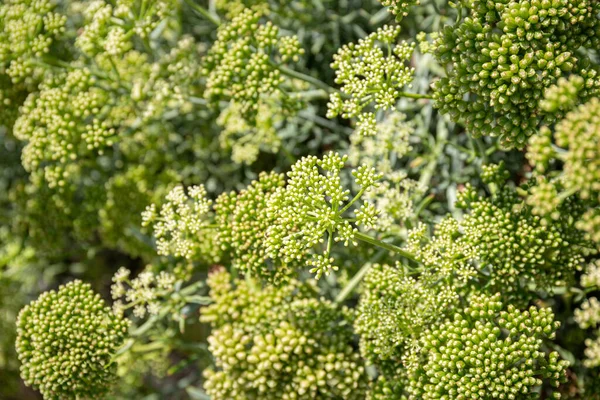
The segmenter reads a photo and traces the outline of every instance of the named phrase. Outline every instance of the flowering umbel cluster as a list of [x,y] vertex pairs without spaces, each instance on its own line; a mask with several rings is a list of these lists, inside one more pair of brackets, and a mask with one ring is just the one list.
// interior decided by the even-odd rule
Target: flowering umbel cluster
[[342,47],[334,57],[332,67],[336,73],[336,83],[341,85],[341,93],[334,92],[329,100],[327,117],[332,118],[340,114],[344,118],[358,117],[357,129],[364,135],[373,134],[376,130],[376,118],[374,110],[390,110],[401,96],[402,89],[412,81],[414,69],[405,64],[411,58],[415,45],[404,42],[397,44],[397,38],[400,32],[400,28],[387,25],[355,43],[351,43]]
[[[509,304],[505,309],[498,294],[493,296],[473,295],[469,300],[469,306],[458,312],[449,320],[425,331],[420,339],[419,353],[423,359],[415,370],[411,372],[407,388],[409,398],[429,400],[436,399],[470,399],[474,398],[507,399],[539,399],[538,388],[546,381],[556,387],[566,380],[567,361],[561,360],[557,351],[547,354],[543,346],[545,340],[553,338],[560,323],[554,320],[554,315],[550,309],[531,307],[524,312]],[[554,398],[560,398],[560,393],[555,393]]]
[[33,302],[21,310],[17,321],[18,335],[16,345],[19,358],[22,364],[21,374],[26,384],[39,390],[47,399],[73,399],[80,398],[103,399],[116,379],[115,371],[117,366],[110,360],[127,335],[128,325],[126,321],[115,315],[99,296],[92,291],[91,286],[80,281],[74,281],[60,287],[57,291],[46,292]]
[[[58,38],[65,32],[66,16],[60,14],[57,10],[62,1],[41,0],[37,1],[25,0],[7,0],[0,5],[0,76],[5,74],[9,76],[14,84],[24,83],[28,85],[34,83],[38,76],[39,69],[34,61],[48,54]],[[4,91],[4,86],[0,89]]]
[[408,15],[409,9],[413,6],[420,4],[420,0],[380,0],[380,3],[384,6],[388,7],[390,12],[396,16],[396,21],[400,21],[404,17]]
[[532,284],[538,289],[550,290],[555,285],[564,285],[574,281],[574,274],[581,266],[588,254],[594,251],[591,244],[575,226],[581,212],[575,203],[565,202],[559,209],[559,218],[551,224],[547,224],[544,219],[533,212],[532,207],[527,205],[528,198],[524,199],[517,194],[517,190],[509,185],[502,179],[502,166],[490,166],[486,177],[491,187],[496,187],[498,192],[489,198],[484,198],[476,195],[472,188],[468,188],[460,194],[458,206],[470,209],[461,224],[465,240],[476,249],[480,269],[490,272],[490,285],[497,290],[510,282],[510,289],[504,290],[505,295],[512,292],[518,293]]
[[219,28],[217,39],[204,59],[202,73],[207,76],[206,89],[203,96],[210,102],[229,101],[236,103],[242,114],[252,121],[262,99],[278,93],[281,89],[284,79],[278,67],[279,64],[297,60],[303,52],[296,36],[288,36],[280,37],[279,28],[270,22],[260,24],[261,12],[247,9]]
[[[579,308],[575,310],[574,317],[575,321],[581,329],[592,329],[594,333],[592,337],[588,337],[585,341],[586,348],[585,353],[586,358],[583,363],[588,367],[592,368],[600,366],[600,332],[598,328],[600,324],[600,303],[597,297],[591,297],[585,299]],[[581,286],[588,291],[600,289],[600,261],[595,261],[588,265],[585,272],[581,277]]]
[[[587,209],[579,218],[576,226],[586,233],[587,237],[595,242],[600,244],[600,183],[600,149],[598,144],[600,140],[600,102],[599,98],[594,98],[569,112],[564,119],[557,123],[553,133],[549,128],[545,127],[535,136],[530,139],[530,145],[527,155],[529,159],[535,167],[536,173],[540,175],[540,184],[536,190],[538,195],[535,205],[539,214],[552,217],[559,215],[556,211],[563,204],[575,201],[574,195],[583,202]],[[557,160],[561,162],[563,166],[559,175],[554,171]]]
[[[213,234],[218,247],[230,259],[233,266],[253,276],[264,278],[272,283],[281,283],[289,277],[291,266],[310,266],[317,279],[337,269],[330,254],[334,242],[343,242],[345,246],[356,242],[355,235],[359,226],[369,229],[377,224],[378,211],[373,204],[360,200],[363,195],[377,185],[377,181],[383,176],[374,169],[364,164],[352,171],[354,182],[360,191],[350,199],[350,191],[342,185],[341,172],[348,158],[332,152],[320,159],[313,156],[304,157],[293,165],[286,183],[282,175],[261,173],[258,180],[254,181],[245,189],[239,192],[224,193],[216,200],[214,208],[214,223],[210,223],[212,216],[210,210],[212,202],[205,198],[205,191],[193,186],[190,190],[190,200],[186,197],[183,187],[176,188],[167,197],[167,201],[157,213],[155,205],[149,206],[144,214],[144,224],[153,224],[154,233],[160,253],[192,258],[205,255],[216,246],[206,246],[208,237]],[[346,213],[354,210],[355,220],[352,224]]]
[[216,400],[243,399],[241,398],[294,400],[313,399],[364,399],[366,387],[366,374],[359,355],[354,351],[352,344],[352,332],[347,311],[326,300],[316,298],[315,287],[294,281],[280,288],[269,286],[261,289],[259,282],[251,280],[236,280],[231,284],[231,276],[222,269],[212,272],[208,279],[208,283],[214,303],[201,311],[201,320],[210,323],[213,330],[208,340],[210,349],[216,360],[216,368],[205,371],[207,393]]
[[447,76],[434,83],[436,104],[442,112],[450,114],[454,120],[463,122],[470,134],[476,137],[484,135],[499,137],[505,147],[522,148],[542,123],[551,123],[561,116],[560,110],[550,110],[541,103],[545,90],[553,85],[563,76],[572,73],[579,75],[584,81],[578,97],[587,99],[598,94],[600,83],[597,70],[589,67],[590,61],[584,54],[577,53],[577,49],[598,49],[598,35],[600,24],[597,18],[600,6],[597,2],[588,0],[563,0],[499,1],[475,0],[462,3],[461,12],[464,16],[456,25],[445,27],[435,43],[437,60],[446,67]]

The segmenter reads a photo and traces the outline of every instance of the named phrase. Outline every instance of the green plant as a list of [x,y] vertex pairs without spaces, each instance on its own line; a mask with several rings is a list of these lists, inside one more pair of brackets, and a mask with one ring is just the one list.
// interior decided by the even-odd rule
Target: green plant
[[414,400],[594,398],[598,392],[598,254],[600,239],[598,25],[598,0],[231,0],[5,0],[0,8],[0,398],[31,398],[18,378],[51,399],[325,399]]

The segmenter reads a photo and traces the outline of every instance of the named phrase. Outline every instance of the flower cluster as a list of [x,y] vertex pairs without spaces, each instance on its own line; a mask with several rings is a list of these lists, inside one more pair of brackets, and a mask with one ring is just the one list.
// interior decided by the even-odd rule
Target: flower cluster
[[[287,185],[275,191],[268,201],[267,212],[273,219],[272,225],[268,227],[265,240],[267,254],[272,258],[281,260],[285,263],[306,259],[310,249],[327,240],[326,249],[322,256],[311,257],[308,261],[317,277],[336,269],[330,257],[331,243],[341,241],[346,246],[356,241],[354,237],[356,228],[342,215],[361,198],[362,194],[374,187],[382,176],[374,168],[363,165],[354,170],[352,174],[360,190],[354,198],[350,199],[350,192],[342,186],[340,173],[348,157],[333,153],[329,153],[321,159],[313,156],[305,157],[296,163],[288,174]],[[377,216],[377,210],[369,203],[363,203],[356,209],[357,225],[373,226]]]
[[[566,370],[569,364],[555,352],[546,355],[543,346],[544,340],[552,339],[560,323],[554,320],[554,315],[550,309],[531,307],[526,311],[521,311],[510,305],[503,311],[503,305],[499,294],[492,296],[471,295],[468,307],[458,312],[449,320],[425,331],[420,339],[419,355],[424,359],[411,374],[406,389],[410,398],[425,400],[455,398],[498,398],[535,399],[539,398],[538,388],[546,381],[555,386],[566,380]],[[561,397],[556,392],[554,397]]]
[[152,225],[154,237],[157,241],[157,253],[163,255],[172,255],[189,259],[203,257],[209,260],[217,260],[218,256],[213,248],[214,238],[207,216],[211,211],[212,201],[206,198],[207,192],[203,185],[189,187],[187,195],[183,186],[177,186],[166,195],[166,201],[158,211],[154,204],[148,206],[142,215],[142,226]]
[[464,238],[476,251],[480,270],[490,274],[490,286],[494,291],[502,288],[505,295],[512,293],[524,295],[529,285],[533,285],[537,289],[549,290],[556,285],[563,285],[573,282],[575,273],[580,267],[591,246],[576,227],[574,221],[579,213],[578,208],[566,202],[557,209],[558,219],[549,224],[532,210],[513,188],[506,184],[497,188],[497,193],[490,198],[484,198],[476,195],[472,188],[468,187],[459,195],[458,206],[466,208],[470,211],[461,223],[461,229],[464,234]]
[[576,105],[579,100],[579,93],[583,88],[585,81],[581,76],[573,74],[568,79],[563,77],[558,79],[555,85],[553,85],[546,90],[544,94],[544,99],[540,103],[540,107],[545,111],[551,113],[559,111],[569,111]]
[[46,292],[20,312],[17,324],[18,334],[16,346],[19,358],[22,363],[21,374],[26,384],[38,389],[47,398],[99,398],[104,398],[115,378],[115,365],[111,363],[111,358],[126,336],[128,327],[127,322],[114,314],[99,296],[93,292],[89,284],[85,284],[80,281],[75,281],[60,287],[58,291]]
[[420,0],[380,0],[380,2],[383,6],[388,7],[390,12],[396,16],[396,21],[400,21],[404,17],[408,15],[409,9],[413,6],[420,4]]
[[208,281],[214,303],[201,311],[201,320],[210,323],[213,330],[208,340],[210,349],[216,360],[216,368],[205,371],[207,393],[214,399],[255,398],[267,398],[289,400],[341,398],[351,400],[364,399],[366,388],[366,375],[359,356],[352,347],[352,332],[348,313],[327,300],[314,298],[314,288],[295,281],[280,288],[270,286],[262,289],[257,281],[237,281],[232,284],[230,275],[223,270],[217,270],[210,275]]
[[398,170],[398,161],[411,151],[412,147],[410,142],[411,136],[414,132],[414,123],[406,120],[406,115],[398,112],[392,112],[381,121],[376,124],[376,132],[366,135],[357,129],[350,135],[350,147],[348,151],[348,160],[353,165],[366,165],[374,168],[385,176],[377,186],[364,194],[364,199],[372,203],[378,211],[375,229],[380,232],[391,231],[402,226],[403,222],[413,214],[413,199],[424,191],[417,182],[407,177],[406,173]]
[[573,0],[494,1],[474,0],[464,5],[460,15],[466,15],[455,25],[446,27],[435,43],[437,60],[444,65],[448,76],[434,83],[436,104],[442,112],[450,114],[454,120],[463,122],[474,137],[485,135],[499,137],[504,146],[522,148],[542,123],[551,123],[561,116],[560,109],[553,112],[545,111],[549,103],[540,104],[545,92],[561,77],[570,73],[578,74],[584,82],[579,92],[579,98],[584,100],[597,95],[600,88],[600,81],[597,70],[589,67],[589,61],[585,55],[580,56],[576,51],[581,48],[597,49],[600,24],[596,16],[600,10],[600,4],[587,0]]
[[[288,279],[291,266],[310,266],[317,279],[338,268],[333,265],[330,253],[334,242],[343,242],[345,246],[356,243],[357,226],[369,229],[376,226],[379,211],[373,204],[360,200],[368,191],[377,186],[382,175],[373,168],[363,164],[352,171],[355,183],[360,189],[351,200],[349,190],[342,185],[342,171],[348,158],[332,152],[320,159],[313,156],[304,157],[293,165],[286,184],[282,175],[263,173],[243,191],[220,194],[214,206],[214,223],[212,223],[212,202],[206,198],[206,191],[200,187],[191,187],[189,199],[182,186],[175,189],[167,196],[167,201],[158,212],[155,205],[149,206],[143,215],[144,225],[152,225],[160,254],[183,257],[215,260],[217,251],[223,252],[223,258],[228,257],[233,265],[244,272],[267,280],[272,283],[281,283]],[[356,216],[354,225],[345,214],[352,210]],[[324,245],[325,249],[321,252],[314,249]]]
[[355,130],[350,137],[350,141],[351,145],[348,153],[350,164],[355,165],[365,164],[375,168],[379,171],[386,174],[392,173],[394,168],[393,162],[405,156],[412,148],[410,141],[411,136],[414,132],[414,123],[407,121],[407,116],[399,112],[393,112],[388,115],[380,122],[376,123],[374,132],[363,132],[358,129]]
[[277,132],[277,128],[282,124],[283,119],[280,113],[281,109],[269,101],[261,101],[258,106],[253,124],[244,118],[240,106],[236,103],[230,103],[228,107],[220,113],[217,123],[224,128],[220,135],[220,141],[222,148],[231,149],[233,161],[240,164],[253,164],[257,159],[261,150],[276,153],[281,144],[281,140]]
[[356,331],[360,336],[360,348],[362,356],[372,365],[377,368],[378,378],[372,383],[368,399],[400,398],[406,376],[404,369],[411,361],[407,356],[417,343],[424,330],[448,316],[457,308],[460,299],[454,287],[444,282],[438,284],[426,279],[419,279],[404,265],[399,264],[395,268],[387,265],[372,265],[364,279],[354,325]]
[[[84,28],[77,38],[75,45],[87,56],[92,57],[104,52],[109,57],[120,57],[132,47],[131,38],[134,34],[143,39],[147,38],[158,26],[161,22],[165,20],[177,10],[178,2],[170,0],[157,0],[147,3],[136,0],[118,0],[112,4],[103,0],[91,2],[83,11],[84,21]],[[123,22],[115,24],[115,19]]]
[[[585,342],[586,347],[584,365],[591,368],[600,366],[600,331],[598,327],[600,324],[600,303],[596,297],[592,297],[584,300],[580,307],[574,311],[574,319],[581,329],[594,329],[594,336],[586,339]],[[581,285],[588,290],[597,290],[600,286],[600,261],[595,261],[588,265],[585,272],[581,277]]]
[[39,94],[29,96],[21,109],[21,115],[14,125],[14,136],[27,143],[22,154],[24,167],[29,171],[42,170],[50,187],[62,187],[68,183],[64,180],[74,171],[68,166],[80,158],[85,159],[88,154],[95,152],[102,153],[103,149],[112,146],[116,130],[108,118],[110,97],[106,91],[95,86],[96,80],[87,69],[79,69],[50,79],[41,84]]
[[[122,266],[113,277],[113,284],[111,287],[111,293],[113,300],[116,300],[113,306],[114,313],[121,316],[126,308],[133,307],[133,313],[135,317],[144,318],[147,313],[151,315],[157,315],[163,302],[164,298],[169,296],[175,289],[176,278],[173,274],[163,271],[156,275],[150,271],[141,272],[136,278],[129,280],[130,271]],[[121,302],[123,297],[127,303]]]
[[296,37],[280,37],[279,28],[270,22],[262,24],[260,20],[262,16],[259,11],[247,9],[218,29],[217,39],[213,44],[203,62],[202,74],[207,76],[206,88],[204,95],[207,100],[216,104],[220,101],[233,101],[239,108],[240,112],[251,121],[259,106],[261,99],[271,96],[279,92],[284,79],[279,69],[280,63],[286,63],[290,61],[296,61],[303,52]]
[[424,266],[420,279],[433,283],[441,280],[451,282],[456,288],[467,286],[476,278],[478,273],[473,261],[479,256],[479,249],[470,242],[462,233],[462,227],[459,221],[449,216],[435,224],[432,234],[428,234],[427,226],[422,223],[408,232],[408,239],[405,246],[406,250],[413,254]]
[[331,65],[336,73],[336,83],[341,85],[341,93],[332,93],[328,108],[328,117],[332,118],[340,114],[345,118],[358,117],[357,129],[364,134],[373,134],[376,130],[376,122],[375,113],[369,109],[370,105],[376,110],[391,109],[402,95],[401,90],[412,81],[414,69],[405,65],[412,56],[415,45],[406,43],[395,44],[400,31],[400,27],[385,26],[355,43],[351,43],[342,47],[334,57],[334,61]]
[[[595,98],[579,106],[567,114],[563,120],[556,124],[554,133],[548,128],[542,129],[538,135],[533,136],[530,140],[530,146],[527,156],[535,167],[536,173],[542,175],[550,172],[553,160],[560,160],[563,164],[560,176],[555,179],[547,179],[542,176],[540,180],[547,180],[546,186],[554,185],[543,190],[548,194],[540,200],[547,201],[553,196],[552,204],[561,204],[573,201],[572,196],[576,195],[585,202],[587,209],[584,214],[579,217],[578,226],[596,243],[600,242],[600,213],[598,209],[600,202],[600,149],[598,145],[600,138],[600,100]],[[553,139],[558,149],[553,145]],[[545,214],[552,216],[549,211]]]
[[284,175],[273,173],[261,173],[258,180],[254,181],[245,189],[239,192],[223,193],[216,201],[215,206],[216,222],[219,227],[218,236],[218,242],[221,249],[227,249],[232,266],[252,276],[267,280],[272,283],[279,284],[289,275],[289,270],[277,260],[269,260],[265,239],[268,229],[273,223],[273,219],[268,214],[267,209],[269,199],[275,191],[284,186]]
[[9,0],[0,4],[0,75],[6,74],[10,77],[13,83],[23,82],[27,84],[33,83],[39,75],[35,61],[49,53],[54,43],[65,31],[65,26],[67,18],[56,11],[59,2],[44,0],[35,1],[27,0]]

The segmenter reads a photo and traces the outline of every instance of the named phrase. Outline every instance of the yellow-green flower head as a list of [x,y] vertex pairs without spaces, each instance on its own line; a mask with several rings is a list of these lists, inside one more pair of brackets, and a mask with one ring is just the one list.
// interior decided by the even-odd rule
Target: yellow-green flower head
[[[437,60],[446,67],[447,76],[434,84],[436,104],[442,112],[447,113],[455,120],[464,123],[469,133],[477,137],[482,135],[499,137],[506,148],[522,148],[542,123],[552,123],[562,116],[560,107],[551,99],[566,93],[563,82],[559,82],[559,78],[573,73],[579,75],[579,98],[585,100],[598,94],[600,87],[597,70],[589,68],[590,61],[586,56],[578,53],[578,49],[597,49],[599,44],[600,22],[597,17],[600,7],[600,3],[588,0],[553,0],[503,1],[472,0],[463,2],[462,19],[456,24],[445,28],[434,44]],[[545,92],[558,82],[560,88],[551,90],[549,102],[543,100]]]
[[344,46],[338,51],[331,66],[336,72],[335,82],[341,85],[342,94],[333,93],[329,101],[327,117],[332,118],[340,114],[343,118],[359,117],[357,127],[362,134],[369,135],[376,130],[376,125],[374,110],[383,109],[392,109],[401,94],[402,88],[412,83],[414,69],[405,64],[411,58],[415,45],[403,42],[396,45],[396,40],[400,32],[400,27],[392,27],[387,25],[355,43],[351,43]]
[[123,341],[127,333],[128,323],[113,313],[98,294],[94,293],[90,285],[79,281],[74,281],[60,287],[57,291],[46,292],[20,311],[17,322],[18,335],[16,343],[18,357],[21,362],[21,376],[26,384],[40,391],[45,399],[104,399],[116,377],[116,366],[111,362],[111,358]]
[[210,275],[208,281],[214,303],[201,311],[201,320],[210,323],[213,330],[208,340],[209,349],[215,358],[215,367],[205,371],[205,389],[213,400],[249,399],[274,400],[319,400],[332,399],[361,400],[365,398],[366,374],[359,355],[352,346],[353,337],[349,312],[329,301],[316,298],[316,288],[309,284],[303,284],[294,280],[280,287],[268,286],[261,288],[260,283],[252,279],[231,281],[231,276],[224,270],[217,270]]
[[[544,340],[553,338],[560,323],[554,321],[554,315],[550,309],[531,307],[523,312],[510,305],[504,310],[498,294],[493,296],[472,295],[469,301],[469,306],[456,314],[452,319],[428,330],[421,336],[420,351],[424,359],[412,375],[408,386],[409,398],[426,400],[441,399],[539,399],[539,387],[546,381],[556,387],[566,380],[566,368],[570,365],[555,352],[548,354],[543,350]],[[559,394],[555,393],[553,398],[560,398]]]

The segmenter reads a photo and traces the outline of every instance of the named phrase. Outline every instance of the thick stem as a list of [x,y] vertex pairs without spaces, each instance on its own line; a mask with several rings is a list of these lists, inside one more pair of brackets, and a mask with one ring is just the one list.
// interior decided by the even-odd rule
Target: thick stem
[[360,269],[340,292],[336,297],[335,300],[336,303],[341,303],[352,293],[362,280],[374,264],[378,262],[387,252],[383,250],[381,250],[366,263]]
[[356,232],[354,237],[359,240],[379,247],[393,252],[402,256],[403,257],[415,262],[420,263],[415,257],[414,255],[401,248],[398,246],[388,243],[379,240],[360,232]]

